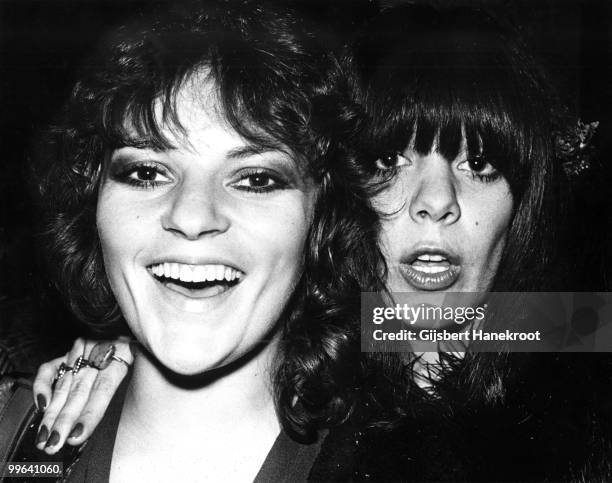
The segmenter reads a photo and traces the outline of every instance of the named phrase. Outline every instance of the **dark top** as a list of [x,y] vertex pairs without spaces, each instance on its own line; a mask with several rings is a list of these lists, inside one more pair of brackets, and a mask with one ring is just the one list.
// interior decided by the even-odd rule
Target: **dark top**
[[[411,387],[406,415],[389,426],[367,427],[355,417],[331,429],[319,445],[303,448],[282,435],[273,447],[258,476],[259,481],[299,481],[307,478],[317,481],[612,481],[612,354],[511,353],[506,355],[507,368],[494,378],[495,392],[491,392],[489,383],[476,373],[456,370],[436,383],[439,399]],[[105,420],[80,454],[80,461],[71,467],[75,456],[71,447],[63,448],[64,457],[58,454],[51,457],[35,449],[34,441],[38,424],[23,422],[27,429],[18,453],[6,459],[18,462],[62,461],[65,469],[74,468],[68,478],[74,481],[107,481],[121,405],[122,397],[112,403]],[[33,405],[29,390],[21,388],[28,393],[21,400],[27,413]],[[0,377],[0,412],[2,412],[2,382]],[[6,438],[0,438],[0,447]]]
[[[114,397],[99,425],[83,448],[77,460],[68,468],[64,468],[66,480],[70,482],[105,483],[109,481],[112,455],[117,431],[126,390],[128,384],[123,384]],[[305,482],[318,455],[325,436],[319,437],[316,443],[305,445],[293,441],[282,430],[274,443],[253,483],[282,483]]]

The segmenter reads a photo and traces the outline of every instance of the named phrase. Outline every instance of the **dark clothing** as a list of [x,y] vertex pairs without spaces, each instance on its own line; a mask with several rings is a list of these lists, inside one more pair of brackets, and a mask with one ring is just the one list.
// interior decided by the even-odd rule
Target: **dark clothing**
[[[410,388],[404,417],[389,430],[366,429],[361,425],[344,424],[331,430],[319,445],[305,446],[293,442],[283,435],[277,440],[258,476],[258,481],[304,481],[312,481],[612,481],[612,354],[518,354],[507,354],[507,364],[502,372],[499,367],[487,366],[485,372],[490,378],[487,382],[461,365],[436,384],[437,398],[417,388]],[[69,477],[73,481],[107,481],[112,450],[121,405],[113,404],[95,434],[84,448]],[[52,461],[46,454],[33,451],[34,428],[22,449],[31,455],[20,457],[14,461]],[[66,470],[74,458],[69,449],[63,465]]]
[[[104,483],[109,482],[112,456],[127,385],[124,382],[112,400],[103,419],[90,438],[83,446],[82,451],[70,468],[65,468],[65,476],[68,482]],[[319,452],[324,435],[315,443],[307,445],[297,443],[290,438],[282,431],[278,436],[253,483],[295,483],[307,481],[310,470]]]
[[[23,463],[51,462],[63,464],[63,477],[60,481],[95,483],[109,481],[113,450],[127,384],[122,384],[108,408],[103,419],[87,442],[77,448],[66,445],[55,455],[50,456],[35,448],[36,433],[42,416],[40,412],[32,417],[34,410],[31,394],[31,382],[23,379],[0,378],[0,435],[4,436],[12,431],[18,432],[9,437],[10,441],[0,441],[0,462],[8,461]],[[327,432],[322,432],[318,440],[311,444],[300,444],[289,438],[286,433],[281,432],[274,443],[254,481],[256,483],[290,483],[307,482],[309,474],[318,455]],[[17,414],[19,420],[11,421],[14,425],[5,425],[2,419],[7,414]],[[23,477],[13,480],[23,483],[31,480]],[[13,453],[11,449],[12,445],[17,445],[17,450]],[[16,398],[20,403],[12,405]],[[12,397],[19,392],[18,398]],[[1,451],[6,450],[8,455]],[[22,431],[18,430],[21,425]]]
[[[412,387],[404,418],[390,431],[369,431],[363,434],[358,450],[356,470],[362,477],[367,472],[372,481],[552,481],[557,482],[612,481],[612,354],[576,353],[514,353],[501,357],[506,363],[497,367],[483,365],[499,356],[476,354],[477,364],[460,364],[436,385],[437,397]],[[482,365],[488,380],[482,380],[474,367]]]
[[322,443],[326,435],[322,435],[317,442],[307,445],[297,443],[287,436],[285,432],[281,431],[256,477],[253,483],[265,483],[269,482],[288,483],[299,483],[308,481],[308,476],[321,448]]

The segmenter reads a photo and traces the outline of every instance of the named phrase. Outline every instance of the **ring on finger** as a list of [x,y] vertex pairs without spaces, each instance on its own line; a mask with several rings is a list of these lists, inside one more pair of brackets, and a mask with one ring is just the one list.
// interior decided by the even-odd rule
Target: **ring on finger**
[[116,355],[116,346],[110,342],[102,342],[96,344],[92,349],[89,356],[89,366],[101,370],[106,369],[113,360],[124,364],[128,369],[132,366],[126,360]]
[[93,367],[95,368],[90,361],[83,356],[79,356],[75,363],[73,369],[72,367],[72,371],[73,375],[75,375],[84,367]]
[[73,371],[73,367],[69,366],[63,362],[62,362],[59,367],[55,376],[54,381],[55,382],[56,382],[63,378],[66,373],[70,371]]

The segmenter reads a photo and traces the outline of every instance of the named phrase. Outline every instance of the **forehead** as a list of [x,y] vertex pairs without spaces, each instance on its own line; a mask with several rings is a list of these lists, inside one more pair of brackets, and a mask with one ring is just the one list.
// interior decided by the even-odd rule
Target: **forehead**
[[159,129],[160,133],[173,148],[186,148],[192,150],[198,145],[210,146],[214,144],[221,145],[228,143],[239,144],[245,144],[244,140],[226,119],[216,84],[206,73],[202,72],[191,76],[179,85],[174,92],[155,99],[152,112],[155,124]]
[[[175,89],[154,99],[150,110],[125,115],[123,130],[124,134],[121,145],[152,149],[158,151],[166,151],[178,149],[193,152],[239,153],[238,157],[246,155],[274,151],[281,152],[289,157],[303,176],[310,176],[310,169],[308,160],[274,138],[260,127],[249,121],[247,113],[238,120],[241,124],[236,129],[228,119],[225,104],[219,86],[208,69],[201,69],[178,84]],[[241,110],[240,102],[236,102],[238,109]],[[234,109],[233,105],[228,109]]]

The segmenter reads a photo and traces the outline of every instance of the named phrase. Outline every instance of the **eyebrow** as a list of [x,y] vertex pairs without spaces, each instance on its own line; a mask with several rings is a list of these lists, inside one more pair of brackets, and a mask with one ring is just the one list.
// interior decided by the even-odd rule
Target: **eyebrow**
[[238,160],[247,158],[254,155],[260,155],[270,153],[281,153],[287,155],[288,158],[293,166],[301,173],[305,173],[305,167],[295,158],[297,157],[281,145],[273,144],[249,144],[247,145],[234,148],[228,151],[226,155],[227,159]]
[[[287,154],[291,160],[295,162],[293,155],[285,149],[280,146],[273,144],[249,144],[244,146],[240,146],[229,150],[225,156],[229,159],[236,160],[245,159],[251,156],[269,153],[280,153]],[[131,137],[122,140],[115,149],[119,149],[123,147],[130,147],[145,150],[150,150],[159,153],[170,151],[177,149],[173,144],[167,147],[162,145],[159,141],[152,137],[145,136],[143,137]]]
[[[116,149],[124,147],[130,147],[138,149],[146,149],[151,150],[157,152],[161,152],[169,150],[161,142],[152,137],[131,137],[129,138],[125,138],[121,140],[117,144]],[[172,145],[170,149],[174,148]]]
[[229,150],[226,156],[231,159],[241,159],[246,158],[250,156],[264,154],[270,152],[277,152],[286,153],[286,151],[277,147],[272,146],[254,145],[245,145],[247,146],[242,146]]

